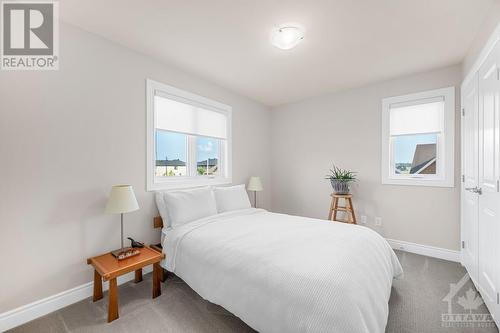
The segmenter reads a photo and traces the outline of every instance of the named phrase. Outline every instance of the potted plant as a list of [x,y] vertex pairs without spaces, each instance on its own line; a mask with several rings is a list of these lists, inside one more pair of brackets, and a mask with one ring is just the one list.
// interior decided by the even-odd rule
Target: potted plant
[[352,183],[356,181],[356,174],[355,172],[339,168],[336,166],[334,164],[332,169],[330,169],[330,174],[325,177],[330,180],[333,190],[335,194],[349,194],[351,182]]

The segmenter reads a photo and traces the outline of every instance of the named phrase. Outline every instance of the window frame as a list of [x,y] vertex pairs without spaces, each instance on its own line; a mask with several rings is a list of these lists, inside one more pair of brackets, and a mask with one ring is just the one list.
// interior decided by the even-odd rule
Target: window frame
[[[382,118],[381,153],[381,184],[420,186],[447,187],[454,187],[455,178],[454,167],[455,114],[455,87],[450,87],[386,98],[382,99]],[[390,134],[390,106],[396,104],[423,104],[437,98],[444,98],[444,130],[437,135],[436,150],[436,175],[427,175],[423,174],[415,175],[396,174],[394,171],[394,138]]]
[[[147,138],[146,143],[147,148],[146,165],[146,190],[151,191],[177,189],[202,186],[230,184],[232,180],[232,107],[210,99],[150,79],[146,79],[146,120],[147,124],[146,133]],[[217,139],[219,144],[219,174],[214,176],[204,175],[197,175],[196,138],[201,136],[187,134],[186,151],[186,164],[187,176],[171,177],[161,177],[162,181],[158,181],[155,175],[156,161],[156,150],[154,100],[155,95],[200,107],[224,114],[226,116],[227,138],[224,145],[223,139]]]

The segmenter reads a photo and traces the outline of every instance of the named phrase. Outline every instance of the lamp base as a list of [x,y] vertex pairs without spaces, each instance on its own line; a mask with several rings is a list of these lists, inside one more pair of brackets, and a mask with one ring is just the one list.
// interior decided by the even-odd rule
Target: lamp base
[[112,251],[111,250],[111,254],[119,260],[121,260],[129,258],[136,255],[140,254],[140,250],[136,248],[126,247],[124,248],[119,249]]

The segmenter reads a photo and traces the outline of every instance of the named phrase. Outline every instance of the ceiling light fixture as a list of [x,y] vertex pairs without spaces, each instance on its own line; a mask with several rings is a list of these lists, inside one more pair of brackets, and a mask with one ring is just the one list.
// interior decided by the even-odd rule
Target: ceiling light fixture
[[282,24],[272,30],[271,35],[271,43],[278,48],[285,50],[291,49],[300,43],[300,41],[304,39],[304,29],[296,24]]

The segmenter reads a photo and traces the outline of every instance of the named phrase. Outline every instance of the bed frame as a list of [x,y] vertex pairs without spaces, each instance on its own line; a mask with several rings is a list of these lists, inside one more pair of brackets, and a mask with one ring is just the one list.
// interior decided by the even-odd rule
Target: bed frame
[[[163,222],[161,216],[155,216],[153,219],[153,225],[154,229],[163,228]],[[160,271],[160,281],[165,282],[167,278],[170,273],[165,269],[163,267]],[[161,243],[157,244],[156,244],[149,246],[156,250],[160,252],[163,252],[162,245]]]
[[155,229],[158,228],[163,228],[163,222],[161,216],[155,216],[153,219],[153,226]]

